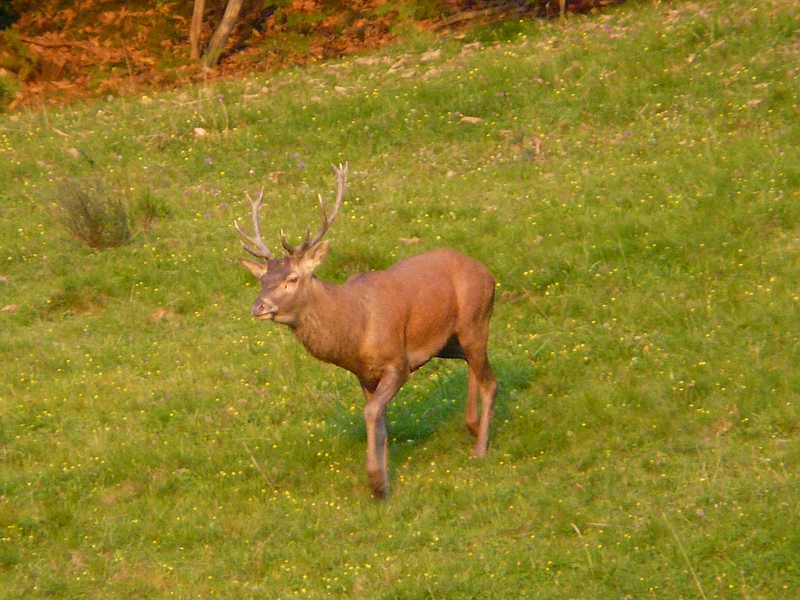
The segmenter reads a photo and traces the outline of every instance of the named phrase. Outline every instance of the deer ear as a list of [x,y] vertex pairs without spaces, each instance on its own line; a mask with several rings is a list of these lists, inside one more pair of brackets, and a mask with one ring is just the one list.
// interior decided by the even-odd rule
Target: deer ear
[[316,244],[310,248],[303,254],[298,263],[298,270],[308,274],[312,273],[325,259],[328,253],[330,243],[327,239]]
[[259,280],[268,270],[268,265],[264,263],[258,263],[245,259],[240,258],[239,260],[244,267],[255,277]]

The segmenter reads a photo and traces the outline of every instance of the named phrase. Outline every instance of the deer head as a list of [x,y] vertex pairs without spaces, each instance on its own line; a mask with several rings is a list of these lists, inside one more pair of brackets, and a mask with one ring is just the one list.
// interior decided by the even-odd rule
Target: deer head
[[304,305],[306,285],[313,275],[314,271],[326,258],[330,242],[321,240],[337,216],[342,202],[348,165],[334,167],[338,181],[336,199],[330,215],[326,210],[321,195],[319,195],[319,205],[322,217],[321,227],[312,237],[308,228],[304,240],[299,246],[292,246],[287,243],[284,231],[280,233],[281,244],[287,255],[277,259],[263,241],[258,218],[263,199],[263,187],[256,200],[247,195],[250,202],[254,233],[252,237],[246,234],[235,220],[234,225],[244,240],[242,244],[245,250],[256,257],[266,259],[265,263],[243,259],[239,259],[248,271],[258,279],[262,286],[261,292],[251,308],[252,316],[266,320],[270,319],[283,324],[292,325],[295,321],[298,309]]

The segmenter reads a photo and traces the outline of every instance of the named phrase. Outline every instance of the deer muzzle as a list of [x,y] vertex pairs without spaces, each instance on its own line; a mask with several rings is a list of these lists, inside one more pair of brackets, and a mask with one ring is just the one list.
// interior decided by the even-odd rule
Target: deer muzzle
[[260,299],[251,306],[251,316],[252,316],[261,320],[272,320],[277,312],[277,307]]

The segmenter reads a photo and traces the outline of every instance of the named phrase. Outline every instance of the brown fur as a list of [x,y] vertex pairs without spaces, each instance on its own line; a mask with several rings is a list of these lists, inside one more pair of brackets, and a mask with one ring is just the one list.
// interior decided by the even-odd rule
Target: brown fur
[[414,371],[434,357],[465,359],[468,364],[468,392],[465,422],[470,433],[477,437],[473,455],[483,458],[487,448],[490,422],[497,384],[487,358],[489,323],[493,308],[495,281],[488,269],[479,262],[454,250],[442,248],[405,259],[386,269],[352,277],[343,285],[328,284],[316,278],[312,273],[326,258],[330,242],[320,241],[340,210],[348,165],[334,167],[338,182],[335,206],[329,214],[320,199],[322,226],[314,236],[307,235],[303,244],[289,247],[282,232],[280,241],[288,253],[286,258],[276,259],[262,239],[258,218],[263,198],[263,189],[256,199],[250,199],[254,233],[251,238],[234,223],[245,241],[244,248],[253,255],[268,260],[263,264],[240,258],[242,264],[261,282],[262,290],[250,309],[253,316],[287,325],[311,354],[322,361],[337,365],[352,372],[359,379],[366,401],[364,412],[367,434],[367,471],[370,485],[376,497],[383,498],[388,489],[386,406]]
[[[301,254],[263,264],[242,260],[243,264],[261,281],[262,289],[251,310],[254,317],[267,316],[290,327],[297,338],[314,357],[349,370],[359,379],[367,401],[365,412],[368,435],[368,472],[374,495],[383,497],[387,490],[385,407],[413,372],[434,357],[466,359],[469,366],[469,386],[466,425],[477,438],[474,454],[481,457],[485,454],[492,407],[497,387],[487,358],[488,327],[493,305],[495,281],[490,272],[479,262],[451,249],[442,248],[408,258],[383,271],[370,272],[351,278],[342,286],[321,281],[312,274],[327,254],[328,242],[321,242]],[[482,399],[482,419],[478,418],[477,397]]]

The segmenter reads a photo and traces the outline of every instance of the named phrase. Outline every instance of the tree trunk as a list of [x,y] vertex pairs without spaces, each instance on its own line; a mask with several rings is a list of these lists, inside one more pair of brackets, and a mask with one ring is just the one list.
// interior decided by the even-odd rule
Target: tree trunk
[[228,0],[224,15],[207,48],[203,58],[203,64],[207,67],[212,67],[217,64],[223,52],[229,36],[237,20],[244,0]]
[[202,26],[205,0],[194,0],[194,8],[190,30],[190,55],[192,59],[200,59],[200,37]]

